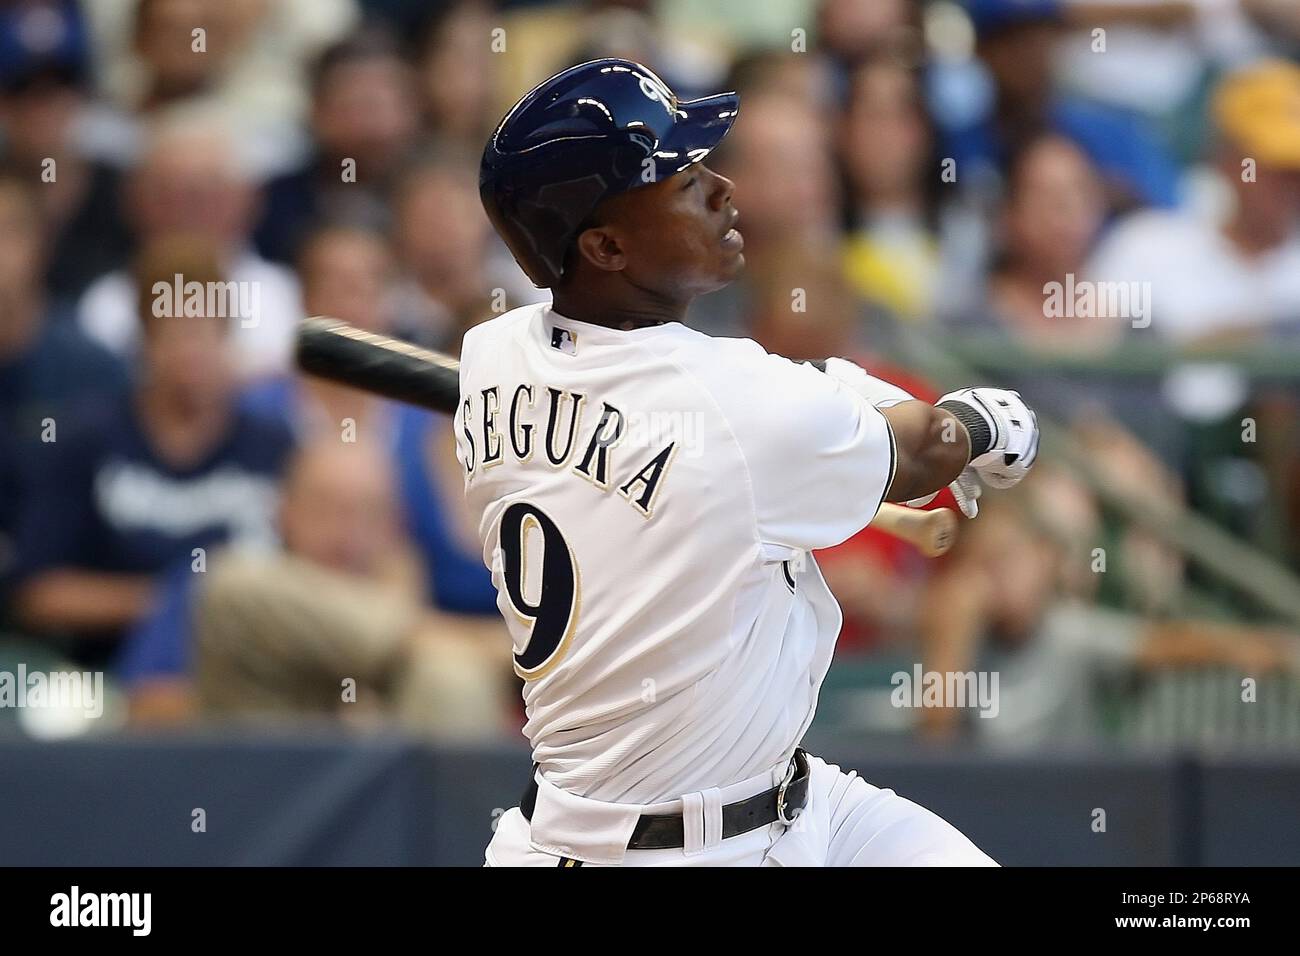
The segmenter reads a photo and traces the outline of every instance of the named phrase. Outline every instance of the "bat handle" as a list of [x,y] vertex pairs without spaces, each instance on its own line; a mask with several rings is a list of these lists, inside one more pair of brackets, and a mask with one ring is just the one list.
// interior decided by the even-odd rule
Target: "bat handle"
[[908,541],[927,557],[938,557],[948,552],[955,543],[958,525],[956,516],[950,509],[942,508],[926,511],[891,503],[884,503],[870,525]]

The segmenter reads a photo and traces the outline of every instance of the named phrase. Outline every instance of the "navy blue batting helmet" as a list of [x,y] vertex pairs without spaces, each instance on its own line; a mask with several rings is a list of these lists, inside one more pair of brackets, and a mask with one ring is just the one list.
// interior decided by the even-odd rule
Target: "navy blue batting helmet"
[[704,159],[726,135],[737,115],[739,99],[733,92],[683,102],[647,67],[628,60],[608,58],[584,63],[559,72],[528,93],[508,113],[487,142],[480,169],[480,195],[488,216],[523,270],[538,287],[555,287],[563,276],[566,254],[601,200],[668,177]]

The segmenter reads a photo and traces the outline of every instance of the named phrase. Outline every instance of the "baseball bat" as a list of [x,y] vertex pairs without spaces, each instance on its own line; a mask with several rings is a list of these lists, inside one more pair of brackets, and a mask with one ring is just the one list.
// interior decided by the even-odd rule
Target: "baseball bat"
[[[296,362],[304,372],[374,394],[448,414],[454,414],[459,400],[459,362],[450,356],[350,326],[339,320],[326,317],[311,317],[300,324],[296,346]],[[886,502],[882,505],[870,525],[913,544],[926,557],[937,557],[949,551],[956,539],[957,521],[952,511],[945,508],[924,511]]]

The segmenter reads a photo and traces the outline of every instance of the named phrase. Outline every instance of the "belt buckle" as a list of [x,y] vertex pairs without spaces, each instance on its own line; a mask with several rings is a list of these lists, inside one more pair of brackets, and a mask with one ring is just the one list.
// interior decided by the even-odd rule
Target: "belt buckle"
[[795,775],[797,767],[797,762],[793,757],[788,766],[784,777],[777,790],[776,803],[777,820],[787,826],[791,826],[802,812],[803,808],[795,808],[792,814],[787,816],[785,799],[787,790]]

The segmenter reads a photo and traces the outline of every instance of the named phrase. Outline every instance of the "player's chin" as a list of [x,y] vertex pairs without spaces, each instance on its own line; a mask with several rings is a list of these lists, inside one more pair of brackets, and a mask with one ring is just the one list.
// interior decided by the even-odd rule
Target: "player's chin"
[[715,292],[729,285],[738,278],[744,270],[744,260],[743,255],[738,255],[716,263],[714,267],[699,276],[699,280],[695,285],[695,294],[702,295]]
[[724,254],[719,261],[716,271],[720,281],[720,285],[726,285],[739,277],[745,270],[746,262],[743,252],[736,250]]

